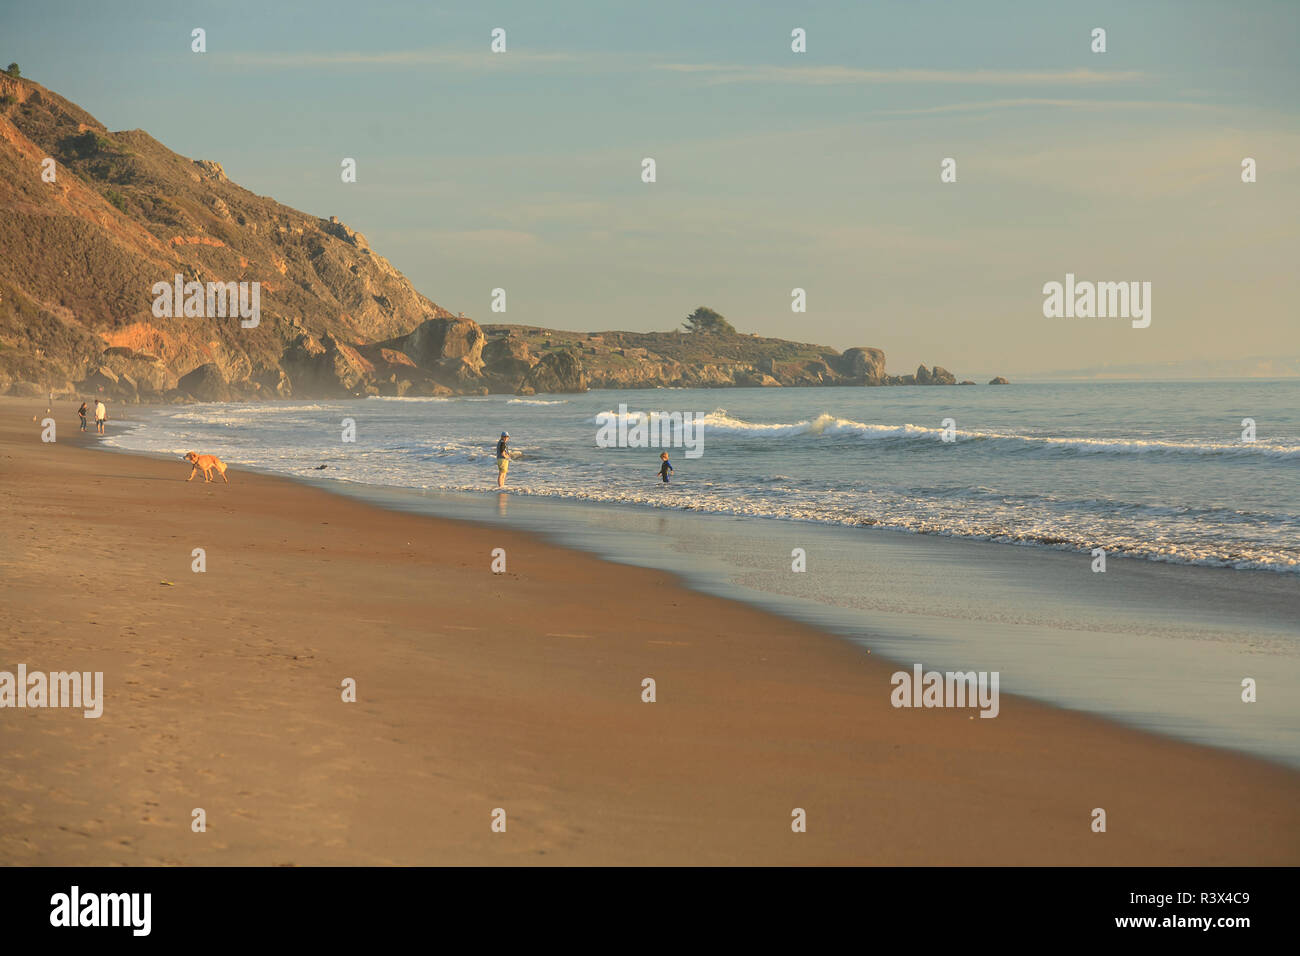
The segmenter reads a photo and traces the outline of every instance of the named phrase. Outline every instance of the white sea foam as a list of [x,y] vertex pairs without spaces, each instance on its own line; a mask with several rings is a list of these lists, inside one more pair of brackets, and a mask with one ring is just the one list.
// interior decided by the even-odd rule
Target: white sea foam
[[453,401],[451,397],[435,396],[368,396],[365,401],[382,402],[427,404],[430,403],[444,403]]
[[261,403],[257,404],[210,404],[183,406],[177,410],[168,410],[163,413],[173,422],[209,425],[242,425],[262,421],[286,421],[305,414],[326,412],[332,410],[330,406],[319,404],[295,404]]
[[[750,421],[719,407],[704,417],[709,453],[697,462],[680,461],[672,484],[664,488],[651,477],[657,462],[623,449],[594,449],[591,429],[575,422],[571,410],[552,413],[547,406],[564,405],[594,425],[599,404],[576,396],[564,399],[508,399],[522,423],[515,441],[528,437],[508,484],[518,494],[877,528],[1088,552],[1092,547],[1151,560],[1300,573],[1300,514],[1289,472],[1300,451],[1293,438],[1236,444],[1204,437],[1166,440],[1149,428],[1120,437],[1035,434],[1028,428],[958,430],[956,446],[939,442],[942,429],[897,418],[874,423],[828,413],[768,422]],[[361,402],[189,406],[150,413],[145,426],[108,439],[120,447],[171,454],[197,449],[217,453],[230,462],[318,478],[438,491],[482,491],[495,485],[494,452],[500,425],[477,404],[490,398],[449,400],[440,398],[378,399],[396,404],[371,418]],[[350,414],[358,420],[357,443],[340,443],[337,422]],[[629,421],[649,414],[654,396],[642,396]],[[1251,493],[1258,482],[1276,484],[1278,494]],[[1220,493],[1223,476],[1245,476]],[[1095,418],[1115,428],[1109,416]]]
[[[1270,441],[1240,442],[1174,441],[1050,436],[954,429],[956,443],[977,441],[991,443],[1008,451],[1040,449],[1056,452],[1127,455],[1154,454],[1190,454],[1208,456],[1260,456],[1269,458],[1300,460],[1300,445]],[[866,440],[909,439],[938,442],[945,429],[908,423],[892,424],[865,423],[824,413],[813,419],[790,423],[754,423],[731,417],[725,409],[716,409],[701,420],[709,436],[725,436],[783,438],[822,438],[855,437]],[[650,414],[644,411],[628,411],[625,417],[630,425]],[[609,410],[599,414],[618,421],[620,417],[617,411]],[[598,415],[587,421],[598,424]]]

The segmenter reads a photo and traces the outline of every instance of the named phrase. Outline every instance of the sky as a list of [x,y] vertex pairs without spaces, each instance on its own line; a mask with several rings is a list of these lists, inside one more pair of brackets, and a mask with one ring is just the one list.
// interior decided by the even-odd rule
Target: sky
[[[739,330],[834,346],[884,348],[891,373],[936,363],[971,378],[1117,366],[1242,367],[1300,354],[1300,3],[1295,0],[1062,2],[591,0],[500,2],[195,2],[0,0],[0,60],[85,108],[112,130],[142,128],[180,155],[219,161],[235,183],[311,214],[340,217],[437,304],[480,320],[580,330],[674,328],[700,304],[721,311]],[[1137,329],[1125,318],[1045,318],[1043,286],[1070,273],[1080,281],[1151,282],[1151,325]],[[205,29],[207,53],[191,52],[191,30]],[[357,182],[342,182],[342,159],[356,159]],[[506,289],[506,313],[490,311],[494,288]],[[1243,158],[1255,159],[1257,182],[1242,183]],[[807,312],[792,312],[792,289],[805,289]],[[943,159],[956,160],[956,182],[941,182]],[[506,53],[491,52],[493,29],[505,30]],[[655,159],[656,182],[641,181],[644,158]],[[806,53],[791,50],[794,29],[806,31]],[[1106,30],[1106,52],[1093,52],[1093,29]]]

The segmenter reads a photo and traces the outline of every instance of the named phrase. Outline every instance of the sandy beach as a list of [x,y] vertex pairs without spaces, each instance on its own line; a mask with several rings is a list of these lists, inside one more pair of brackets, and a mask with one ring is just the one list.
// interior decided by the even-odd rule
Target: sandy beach
[[[1293,865],[1300,861],[1300,774],[1264,761],[1166,739],[1003,693],[997,719],[975,719],[969,709],[893,709],[889,676],[900,668],[841,639],[740,604],[692,592],[671,576],[564,550],[525,533],[392,512],[293,482],[230,468],[230,484],[188,482],[185,462],[93,450],[94,436],[78,435],[74,401],[57,404],[58,442],[41,442],[44,401],[3,399],[0,403],[0,569],[3,611],[0,669],[103,671],[103,716],[87,720],[79,710],[0,709],[0,862],[8,865],[291,864],[876,864]],[[793,809],[807,811],[807,833],[791,832]],[[1106,810],[1107,833],[1092,832],[1092,810]],[[507,572],[491,573],[495,548],[506,549]],[[207,832],[191,831],[193,809],[206,811]],[[642,680],[656,680],[657,701],[642,702]],[[344,679],[356,679],[356,703],[340,699]],[[206,572],[191,571],[193,548],[205,549]],[[506,832],[491,831],[493,809],[505,809]]]

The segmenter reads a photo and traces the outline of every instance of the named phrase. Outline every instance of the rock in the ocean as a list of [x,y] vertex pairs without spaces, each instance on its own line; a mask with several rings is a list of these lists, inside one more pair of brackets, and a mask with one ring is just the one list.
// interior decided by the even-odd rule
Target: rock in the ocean
[[853,347],[846,350],[841,356],[840,365],[840,372],[851,379],[862,379],[865,384],[879,384],[885,378],[885,354],[881,349]]

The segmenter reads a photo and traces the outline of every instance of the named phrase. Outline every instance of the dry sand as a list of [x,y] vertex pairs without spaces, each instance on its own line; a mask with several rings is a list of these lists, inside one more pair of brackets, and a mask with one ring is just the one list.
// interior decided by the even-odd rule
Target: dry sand
[[[694,593],[663,573],[610,564],[521,533],[385,511],[292,482],[231,469],[229,485],[186,482],[186,463],[91,450],[76,429],[75,403],[58,403],[59,442],[40,442],[44,401],[0,399],[0,669],[103,671],[106,697],[101,719],[66,710],[0,709],[0,864],[1292,864],[1300,863],[1300,774],[1262,761],[1161,738],[1003,694],[997,719],[972,719],[973,710],[892,709],[889,665],[845,641],[742,605]],[[490,572],[492,549],[507,549],[508,573]],[[657,680],[657,703],[641,702],[642,678]],[[207,573],[191,572],[192,548],[206,549]],[[1108,833],[1091,832],[1092,809],[1107,811]],[[807,833],[791,832],[792,809],[807,810]],[[340,683],[354,677],[359,701],[342,702]],[[493,808],[506,809],[506,833],[490,831]],[[191,810],[206,810],[207,832],[191,832]]]

